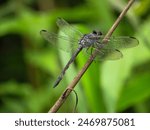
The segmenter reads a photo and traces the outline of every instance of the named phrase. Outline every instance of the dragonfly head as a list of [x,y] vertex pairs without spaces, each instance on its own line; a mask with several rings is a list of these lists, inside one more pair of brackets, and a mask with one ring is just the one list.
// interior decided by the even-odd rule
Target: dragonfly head
[[93,30],[92,34],[93,33],[95,35],[101,36],[102,34],[102,32]]

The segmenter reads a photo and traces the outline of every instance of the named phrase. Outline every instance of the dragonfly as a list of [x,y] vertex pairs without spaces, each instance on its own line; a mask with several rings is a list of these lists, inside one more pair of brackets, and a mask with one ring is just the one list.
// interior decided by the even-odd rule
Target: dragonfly
[[106,38],[103,42],[104,36],[101,31],[92,31],[91,33],[85,34],[81,33],[79,30],[72,26],[62,18],[58,18],[56,22],[56,23],[63,35],[61,35],[51,32],[46,31],[48,30],[41,30],[40,33],[42,37],[56,47],[57,44],[59,39],[62,39],[66,41],[66,45],[64,45],[64,41],[60,48],[66,51],[71,50],[69,51],[75,50],[72,56],[66,65],[63,69],[58,77],[55,82],[53,86],[55,88],[60,82],[63,78],[66,72],[66,71],[75,59],[80,52],[85,48],[87,54],[92,55],[92,53],[94,50],[98,52],[97,53],[96,60],[116,60],[122,58],[123,56],[122,52],[119,50],[122,49],[131,48],[136,46],[140,43],[139,42],[135,37],[125,36],[113,36]]

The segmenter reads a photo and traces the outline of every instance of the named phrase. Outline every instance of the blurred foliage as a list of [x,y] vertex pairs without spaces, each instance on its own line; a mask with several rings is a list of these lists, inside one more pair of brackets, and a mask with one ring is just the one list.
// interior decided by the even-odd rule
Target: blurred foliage
[[[81,53],[76,59],[75,64],[72,64],[65,76],[61,84],[57,88],[53,89],[52,86],[56,78],[71,56],[71,54],[52,48],[39,34],[40,30],[45,29],[56,33],[59,31],[55,23],[57,17],[61,17],[80,30],[85,33],[89,33],[92,29],[102,30],[105,34],[113,23],[126,4],[128,0],[117,1],[115,0],[77,0],[75,1],[69,0],[6,0],[8,1],[1,0],[0,5],[0,85],[0,112],[47,112],[59,97],[65,88],[79,71],[85,63],[87,59],[84,54]],[[77,108],[77,112],[150,112],[150,41],[149,37],[150,17],[149,10],[150,12],[149,0],[140,0],[135,2],[121,22],[113,35],[124,35],[135,36],[140,42],[139,46],[128,50],[123,51],[124,56],[121,60],[113,61],[93,62],[92,64],[78,84],[75,89],[78,94],[79,102]],[[75,97],[72,93],[60,109],[59,112],[72,112],[75,101]]]

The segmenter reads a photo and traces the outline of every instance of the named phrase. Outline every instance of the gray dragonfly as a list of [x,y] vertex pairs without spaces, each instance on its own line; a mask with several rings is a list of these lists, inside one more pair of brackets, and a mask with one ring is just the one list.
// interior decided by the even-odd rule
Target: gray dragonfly
[[94,31],[91,33],[87,34],[83,34],[68,23],[63,19],[62,18],[58,18],[56,23],[60,30],[63,34],[62,36],[51,32],[49,32],[46,30],[41,30],[40,33],[44,39],[45,39],[56,47],[57,44],[59,39],[62,39],[66,41],[66,45],[64,45],[64,41],[60,48],[67,51],[70,50],[75,50],[72,56],[64,68],[61,72],[61,74],[60,74],[55,82],[53,87],[56,87],[60,82],[65,74],[66,70],[69,68],[70,64],[74,61],[77,56],[81,51],[83,48],[87,48],[86,50],[87,54],[91,55],[93,50],[95,50],[98,52],[96,58],[96,59],[103,60],[115,60],[119,59],[123,56],[119,49],[131,48],[137,46],[139,43],[137,39],[133,37],[125,36],[113,36],[106,39],[107,41],[107,43],[106,43],[102,41],[104,37],[101,32],[95,31]]

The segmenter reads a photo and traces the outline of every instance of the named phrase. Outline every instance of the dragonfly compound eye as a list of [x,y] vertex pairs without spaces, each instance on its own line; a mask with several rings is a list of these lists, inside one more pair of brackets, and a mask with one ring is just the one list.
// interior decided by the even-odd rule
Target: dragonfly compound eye
[[100,32],[97,32],[98,35],[102,35],[102,32],[98,31]]
[[93,34],[97,34],[97,31],[93,30],[92,34],[93,32]]

